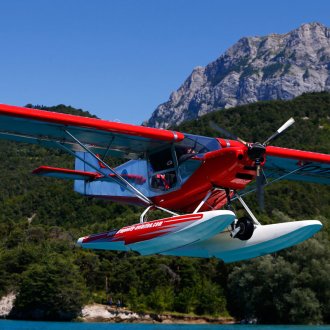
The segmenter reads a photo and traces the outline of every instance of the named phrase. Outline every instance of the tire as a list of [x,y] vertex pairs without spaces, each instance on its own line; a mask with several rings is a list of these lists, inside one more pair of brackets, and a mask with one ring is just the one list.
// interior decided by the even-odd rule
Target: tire
[[254,230],[254,224],[251,218],[247,217],[243,217],[239,218],[235,226],[235,228],[240,227],[240,231],[236,234],[235,238],[237,238],[244,241],[249,239],[252,237]]

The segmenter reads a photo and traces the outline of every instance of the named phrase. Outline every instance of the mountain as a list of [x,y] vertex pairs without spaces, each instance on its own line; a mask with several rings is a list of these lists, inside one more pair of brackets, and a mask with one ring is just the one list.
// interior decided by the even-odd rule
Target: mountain
[[286,34],[273,34],[261,37],[245,37],[241,39],[216,60],[205,67],[196,67],[180,88],[171,94],[168,101],[158,106],[145,125],[164,128],[179,124],[186,120],[195,119],[205,114],[221,108],[228,108],[263,100],[289,100],[305,92],[330,91],[330,29],[319,23],[302,24],[302,26]]

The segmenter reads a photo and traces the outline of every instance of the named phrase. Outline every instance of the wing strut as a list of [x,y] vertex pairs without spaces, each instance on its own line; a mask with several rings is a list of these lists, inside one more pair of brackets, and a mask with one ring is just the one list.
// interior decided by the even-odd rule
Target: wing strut
[[[73,135],[68,131],[64,130],[69,136],[73,139],[85,150],[99,162],[101,163],[108,169],[113,173],[126,189],[130,190],[134,195],[149,205],[153,205],[154,203],[147,197],[141,192],[133,186],[118,173],[106,163],[95,154],[85,145],[81,142]],[[106,177],[108,176],[103,173],[98,168],[97,170],[98,172]],[[84,162],[86,162],[85,159]],[[95,168],[94,165],[93,168]]]
[[[267,181],[264,185],[263,183],[263,187],[265,187],[278,181],[282,180],[291,175],[303,169],[309,165],[310,165],[310,163],[306,163],[306,164],[292,171],[270,181],[267,180],[268,179],[265,175],[266,182]],[[242,197],[253,192],[257,190],[257,188],[254,188],[241,194],[239,194],[240,197]],[[232,199],[234,200],[237,198],[235,197]],[[236,194],[237,195],[238,197],[238,194]]]

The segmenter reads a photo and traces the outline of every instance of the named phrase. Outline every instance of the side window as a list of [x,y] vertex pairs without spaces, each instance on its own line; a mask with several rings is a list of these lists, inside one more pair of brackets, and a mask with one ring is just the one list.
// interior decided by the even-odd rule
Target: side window
[[171,148],[167,148],[169,149],[166,149],[156,153],[150,154],[149,159],[150,164],[155,172],[163,170],[166,170],[170,168],[173,168],[174,166],[173,158]]
[[177,170],[173,156],[172,148],[167,148],[157,152],[149,155],[150,175],[150,184],[151,188],[164,191],[169,190],[175,187],[177,182]]

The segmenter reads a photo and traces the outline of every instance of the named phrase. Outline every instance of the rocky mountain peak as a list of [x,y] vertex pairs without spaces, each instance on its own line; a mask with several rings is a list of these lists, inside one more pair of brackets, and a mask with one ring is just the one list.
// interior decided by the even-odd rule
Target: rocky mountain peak
[[322,91],[330,91],[330,29],[319,23],[315,22],[302,25],[298,28],[286,34],[271,34],[267,36],[243,37],[216,60],[204,67],[197,66],[179,89],[171,94],[168,101],[158,106],[147,123],[148,126],[167,128],[172,125],[178,124],[186,120],[190,120],[220,108],[228,108],[261,100],[284,99],[291,99],[305,92]]

